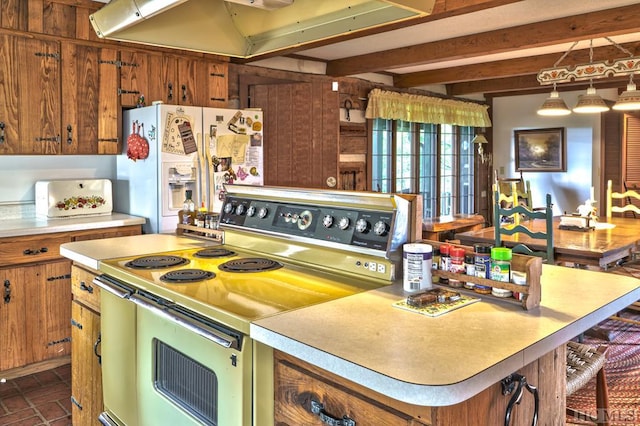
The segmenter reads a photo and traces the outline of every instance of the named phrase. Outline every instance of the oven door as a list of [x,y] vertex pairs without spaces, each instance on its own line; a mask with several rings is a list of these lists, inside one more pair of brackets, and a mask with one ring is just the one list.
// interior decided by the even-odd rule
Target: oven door
[[178,306],[168,305],[163,301],[137,293],[129,297],[137,306],[137,353],[136,372],[138,388],[138,413],[140,424],[149,425],[157,424],[176,425],[251,426],[252,345],[247,337]]

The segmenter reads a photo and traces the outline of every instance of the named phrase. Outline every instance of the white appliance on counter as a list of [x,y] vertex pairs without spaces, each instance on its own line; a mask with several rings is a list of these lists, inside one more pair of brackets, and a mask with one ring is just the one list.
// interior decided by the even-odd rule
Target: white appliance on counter
[[[158,104],[151,106],[123,111],[123,120],[125,145],[122,154],[117,157],[117,178],[114,190],[115,209],[120,212],[145,217],[148,221],[143,227],[144,233],[174,232],[177,226],[179,212],[182,208],[186,190],[191,190],[193,199],[198,208],[203,202],[208,211],[220,213],[223,183],[239,183],[253,185],[263,185],[263,147],[262,142],[263,120],[262,111],[195,107]],[[149,143],[148,158],[130,160],[127,150],[139,133]]]
[[93,215],[107,215],[112,213],[113,205],[111,180],[105,179],[64,179],[58,180],[37,181],[35,185],[35,210],[37,216],[51,218],[60,218]]

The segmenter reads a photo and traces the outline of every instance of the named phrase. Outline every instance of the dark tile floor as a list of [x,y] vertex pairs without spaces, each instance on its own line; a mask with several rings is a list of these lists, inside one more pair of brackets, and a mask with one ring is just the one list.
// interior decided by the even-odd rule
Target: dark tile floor
[[71,369],[69,364],[53,369],[14,379],[8,380],[0,384],[0,426],[71,426]]

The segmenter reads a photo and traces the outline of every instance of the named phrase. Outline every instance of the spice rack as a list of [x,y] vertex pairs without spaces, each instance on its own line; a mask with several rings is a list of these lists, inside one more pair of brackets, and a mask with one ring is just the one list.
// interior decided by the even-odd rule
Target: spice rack
[[[439,270],[432,270],[432,275],[452,279],[468,282],[485,286],[507,290],[522,294],[522,300],[518,300],[512,297],[498,297],[491,294],[480,294],[471,290],[463,288],[455,288],[455,291],[489,299],[495,299],[519,305],[526,310],[534,309],[540,305],[541,297],[541,288],[540,279],[542,272],[542,259],[538,257],[518,254],[514,253],[512,257],[511,266],[511,270],[521,272],[526,274],[526,285],[519,285],[508,282],[497,281],[480,277]],[[473,254],[475,250],[471,247],[449,242],[442,242],[427,240],[423,240],[422,243],[429,244],[438,249],[442,244],[448,244],[452,246],[464,248],[466,254]],[[444,284],[438,284],[439,286],[447,288],[453,288]]]
[[220,230],[216,229],[212,229],[190,225],[181,224],[177,224],[176,234],[180,236],[186,235],[199,238],[213,241],[221,243],[223,239],[224,232]]

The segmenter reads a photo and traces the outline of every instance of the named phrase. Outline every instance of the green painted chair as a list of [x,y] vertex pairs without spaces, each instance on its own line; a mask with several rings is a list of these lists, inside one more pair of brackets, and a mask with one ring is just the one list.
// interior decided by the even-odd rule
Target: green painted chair
[[[541,257],[545,263],[554,264],[553,237],[553,220],[551,194],[546,194],[546,207],[533,209],[520,205],[513,208],[502,208],[499,201],[494,205],[495,233],[495,247],[502,246],[502,235],[525,234],[532,238],[546,240],[546,246],[544,250],[533,249],[522,243],[515,243],[512,248],[512,252],[533,256]],[[596,403],[598,418],[592,419],[596,425],[608,425],[608,392],[605,372],[606,348],[602,347],[597,349],[585,344],[571,341],[566,344],[566,395],[569,396],[595,378],[596,382]],[[500,226],[499,220],[501,216],[507,216],[515,213],[523,216],[519,223]],[[545,231],[533,231],[526,226],[534,219],[545,220]],[[587,414],[567,406],[566,411],[567,416],[583,419],[590,418]],[[499,195],[497,190],[494,199],[499,200]]]
[[[532,238],[547,241],[544,250],[534,249],[523,243],[516,243],[512,245],[512,251],[516,253],[541,257],[546,263],[553,264],[554,260],[553,237],[553,216],[551,198],[551,194],[546,194],[546,207],[533,209],[526,206],[520,205],[512,207],[503,208],[499,202],[494,202],[494,213],[495,247],[503,246],[503,235],[525,234]],[[545,231],[533,231],[530,227],[531,221],[535,219],[545,220]],[[500,218],[506,216],[511,216],[515,214],[520,215],[520,219],[518,223],[500,225]],[[494,200],[499,200],[500,198],[498,191],[495,191]]]

